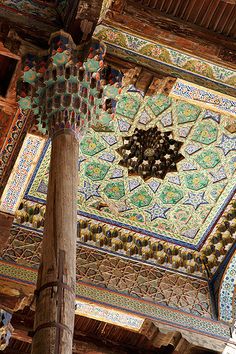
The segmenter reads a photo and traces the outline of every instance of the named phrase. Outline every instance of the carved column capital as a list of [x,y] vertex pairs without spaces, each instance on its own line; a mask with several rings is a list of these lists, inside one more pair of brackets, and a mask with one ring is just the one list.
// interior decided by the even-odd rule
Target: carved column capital
[[[75,45],[70,35],[62,31],[52,34],[50,41],[50,51],[38,57],[29,53],[23,60],[23,70],[21,79],[18,86],[19,104],[23,110],[31,109],[34,113],[41,131],[48,132],[53,137],[54,133],[61,129],[81,134],[100,116],[105,114],[110,115],[114,114],[114,110],[108,109],[104,103],[103,93],[104,89],[114,98],[118,93],[119,84],[116,77],[113,77],[104,64],[105,46],[102,42],[91,42],[89,46],[80,47]],[[108,82],[110,87],[113,85],[112,92],[106,89]]]

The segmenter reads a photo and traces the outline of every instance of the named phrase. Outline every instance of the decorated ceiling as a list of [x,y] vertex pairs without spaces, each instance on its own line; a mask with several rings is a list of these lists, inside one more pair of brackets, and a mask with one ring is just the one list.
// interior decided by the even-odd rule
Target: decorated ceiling
[[[235,71],[231,69],[138,37],[100,25],[95,32],[96,36],[106,42],[109,53],[149,66],[185,80],[177,79],[168,96],[161,93],[149,96],[132,86],[122,89],[108,85],[105,89],[105,103],[107,112],[94,121],[92,126],[80,140],[78,168],[79,172],[78,194],[77,297],[103,303],[158,320],[202,332],[222,339],[229,337],[229,327],[217,321],[216,298],[217,282],[228,260],[233,253],[236,227],[235,175],[236,165],[236,102],[233,96],[235,92]],[[8,168],[11,175],[0,201],[0,211],[15,215],[8,244],[2,255],[0,266],[3,277],[34,285],[39,264],[45,212],[51,145],[45,136],[28,133],[24,141],[13,169],[8,163],[9,155],[13,154],[18,136],[25,126],[26,115],[18,110],[5,143],[1,160],[0,175]],[[57,9],[53,3],[49,6],[38,0],[0,1],[0,6],[8,11],[19,11],[56,25],[69,1],[61,1]],[[232,299],[234,295],[230,266],[222,283],[219,305],[220,319],[228,322],[233,321]],[[224,288],[230,290],[230,296],[224,294]],[[225,94],[214,91],[218,86]],[[4,118],[5,131],[9,128]],[[215,295],[212,290],[216,280]],[[203,87],[189,82],[195,81]]]
[[[167,97],[161,94],[143,99],[141,92],[128,92],[120,95],[114,119],[101,122],[87,133],[80,143],[80,158],[79,162],[80,182],[78,189],[78,213],[102,221],[117,225],[146,235],[164,239],[196,249],[205,239],[233,195],[235,187],[236,141],[235,126],[230,117],[189,103],[184,100]],[[47,190],[50,152],[50,143],[47,143],[27,189],[26,198],[45,203]],[[154,128],[158,129],[158,135],[151,137]],[[136,131],[144,138],[137,140]],[[163,144],[156,147],[157,142],[163,141]],[[158,169],[166,172],[158,175]],[[143,144],[145,152],[140,152]],[[172,162],[173,155],[177,162]],[[147,173],[148,179],[143,178]],[[143,136],[144,131],[148,134]],[[137,141],[137,146],[133,143]]]
[[[214,275],[233,247],[234,241],[236,204],[234,199],[235,185],[236,150],[236,132],[234,119],[231,113],[235,108],[235,101],[230,97],[200,87],[178,79],[168,96],[159,93],[153,96],[143,96],[142,92],[131,86],[117,95],[117,88],[108,85],[109,95],[106,105],[113,105],[113,95],[118,101],[115,114],[105,114],[98,120],[93,120],[93,125],[81,139],[80,144],[78,199],[78,242],[136,259],[189,273],[205,279]],[[49,141],[42,137],[28,134],[23,145],[1,200],[0,210],[16,215],[16,222],[39,230],[43,230],[51,146]],[[207,96],[214,98],[205,103]]]

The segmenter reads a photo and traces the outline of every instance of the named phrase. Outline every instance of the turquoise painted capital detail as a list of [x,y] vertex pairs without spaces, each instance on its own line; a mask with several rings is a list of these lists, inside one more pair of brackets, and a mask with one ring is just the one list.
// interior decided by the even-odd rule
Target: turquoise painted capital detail
[[[103,43],[96,41],[91,42],[91,46],[89,47],[75,45],[70,35],[62,31],[53,34],[50,39],[50,48],[48,52],[43,55],[39,56],[28,54],[23,61],[23,72],[18,87],[18,101],[22,110],[32,110],[37,119],[38,126],[40,130],[48,131],[52,134],[59,129],[69,128],[81,134],[89,127],[101,119],[112,120],[116,103],[114,97],[118,96],[121,81],[119,75],[106,67],[104,63],[104,58],[106,50]],[[112,104],[108,105],[106,100],[112,100]],[[105,95],[102,93],[105,89]]]

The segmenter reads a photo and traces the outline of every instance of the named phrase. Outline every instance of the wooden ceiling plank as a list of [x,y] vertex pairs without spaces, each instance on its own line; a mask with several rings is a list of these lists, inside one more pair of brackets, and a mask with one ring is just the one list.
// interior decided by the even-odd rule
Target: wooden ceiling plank
[[223,25],[221,29],[221,31],[223,34],[225,30],[229,21],[230,21],[230,18],[232,18],[232,15],[235,9],[235,6],[231,4],[229,4],[231,8],[231,11],[230,9]]
[[162,0],[161,6],[160,7],[160,11],[163,11],[164,3],[165,5],[165,0]]
[[155,0],[153,6],[151,7],[155,9],[157,5],[158,1],[159,0]]
[[184,7],[182,11],[182,15],[181,13],[180,18],[184,19],[185,12],[189,4],[189,2],[185,1],[185,3]]
[[211,13],[212,7],[214,4],[215,0],[211,0],[211,2],[210,2],[208,7],[203,16],[202,19],[198,24],[198,25],[203,26],[204,26],[205,21],[207,18],[210,11]]
[[174,2],[174,0],[169,0],[169,3],[167,7],[166,12],[167,14],[170,13],[170,10]]
[[230,36],[232,30],[236,22],[236,6],[234,7],[233,16],[231,16],[228,26],[226,34],[228,36]]
[[176,16],[180,7],[181,1],[182,0],[178,0],[174,10],[173,12],[173,16]]
[[223,3],[222,6],[222,8],[221,8],[219,16],[217,17],[213,27],[213,30],[216,31],[221,20],[225,12],[227,5],[227,3]]
[[206,22],[206,23],[205,27],[208,28],[209,28],[209,26],[211,22],[214,17],[216,12],[221,0],[218,0],[214,2],[213,3],[212,11],[209,13],[211,14],[208,18]]
[[205,3],[206,2],[202,1],[198,10],[196,13],[195,17],[193,21],[193,23],[198,24],[198,22],[197,21],[200,14],[202,10],[205,5]]
[[189,21],[189,17],[190,17],[194,8],[196,4],[199,0],[192,0],[192,3],[190,5],[186,14],[185,20],[188,21]]

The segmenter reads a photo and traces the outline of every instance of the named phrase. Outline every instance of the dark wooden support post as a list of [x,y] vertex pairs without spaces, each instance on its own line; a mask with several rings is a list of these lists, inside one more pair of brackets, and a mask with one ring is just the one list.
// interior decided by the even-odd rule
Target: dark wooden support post
[[[101,113],[103,84],[107,85],[106,69],[101,81],[101,75],[105,47],[97,42],[92,44],[87,55],[83,47],[77,48],[70,35],[62,31],[52,35],[50,42],[51,46],[49,53],[45,53],[40,57],[29,55],[23,61],[24,69],[19,87],[19,103],[22,109],[32,109],[37,119],[39,128],[48,131],[51,138],[52,147],[45,223],[42,252],[42,258],[38,276],[36,294],[36,307],[32,346],[32,354],[71,354],[73,338],[75,305],[76,255],[77,217],[77,194],[78,182],[77,178],[78,162],[78,143],[77,138],[89,125],[92,119],[96,119]],[[118,95],[118,88],[114,88],[112,95]],[[109,116],[113,112],[103,112]]]
[[76,204],[77,190],[78,183],[77,178],[78,145],[75,133],[72,129],[63,129],[57,131],[52,137],[52,150],[49,177],[49,181],[45,224],[42,254],[42,261],[39,272],[36,294],[36,308],[33,340],[32,345],[32,354],[39,354],[60,353],[67,354],[72,353],[73,332],[74,326],[75,295],[76,259],[76,222],[77,208]]

